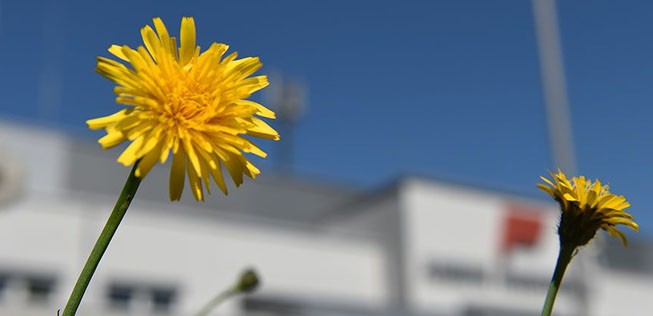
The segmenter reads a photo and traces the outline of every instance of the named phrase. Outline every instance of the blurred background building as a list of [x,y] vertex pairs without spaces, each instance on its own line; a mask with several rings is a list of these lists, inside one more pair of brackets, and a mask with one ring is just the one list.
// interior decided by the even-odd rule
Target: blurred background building
[[[83,302],[80,315],[190,315],[234,280],[242,268],[255,267],[263,277],[263,287],[254,294],[229,301],[215,315],[434,315],[487,316],[538,315],[558,251],[556,225],[559,210],[552,204],[518,194],[451,180],[409,175],[370,191],[314,179],[268,173],[223,197],[219,193],[199,204],[186,195],[180,203],[167,203],[167,167],[159,165],[145,180],[127,216],[101,264]],[[96,144],[33,125],[4,121],[0,122],[0,300],[0,315],[26,316],[52,314],[63,305],[129,170],[115,163],[113,151],[102,152]],[[557,315],[645,315],[638,307],[646,305],[653,292],[649,245],[635,243],[626,249],[610,240],[599,239],[582,251],[584,265],[572,264],[556,306]]]

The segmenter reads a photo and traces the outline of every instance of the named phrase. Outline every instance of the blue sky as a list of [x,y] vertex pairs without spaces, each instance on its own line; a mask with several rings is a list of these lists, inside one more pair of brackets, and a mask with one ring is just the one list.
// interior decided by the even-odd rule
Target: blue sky
[[[0,95],[0,115],[57,126],[79,137],[94,139],[101,134],[87,130],[83,120],[113,112],[120,107],[113,103],[112,83],[93,72],[96,55],[107,55],[106,49],[111,43],[140,45],[139,28],[160,15],[174,34],[182,16],[191,15],[196,18],[199,43],[204,47],[214,41],[225,42],[244,56],[257,55],[266,63],[263,72],[279,71],[306,82],[309,88],[309,106],[296,131],[296,170],[301,174],[373,187],[402,174],[413,173],[443,176],[536,194],[535,181],[553,167],[549,149],[530,1],[417,1],[406,4],[393,1],[145,1],[134,2],[119,0],[104,4],[93,1],[5,1],[0,2]],[[628,196],[645,235],[652,235],[653,214],[647,211],[653,200],[647,185],[653,174],[649,162],[653,156],[653,130],[651,123],[653,96],[653,40],[648,32],[653,28],[653,4],[646,1],[621,2],[598,0],[589,2],[559,1],[558,6],[577,161],[581,173],[608,181],[615,192]],[[264,144],[271,154],[270,160],[259,162],[263,169],[272,169],[276,146]]]

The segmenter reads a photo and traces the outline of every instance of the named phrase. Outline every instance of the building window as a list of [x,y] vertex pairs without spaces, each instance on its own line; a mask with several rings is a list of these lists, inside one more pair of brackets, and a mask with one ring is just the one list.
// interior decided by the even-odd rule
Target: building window
[[[509,273],[506,277],[506,281],[507,285],[517,288],[523,289],[527,289],[540,290],[545,289],[549,286],[550,280],[546,278],[543,278],[526,274],[521,274]],[[564,285],[567,286],[567,284]]]
[[429,271],[430,277],[458,283],[482,283],[485,278],[485,273],[481,267],[467,264],[447,262],[445,263],[434,263],[429,266]]
[[153,309],[158,312],[165,312],[170,311],[173,304],[175,300],[176,294],[174,289],[168,288],[151,288],[151,296]]
[[0,274],[0,300],[4,299],[6,295],[9,276],[6,274]]
[[112,284],[109,288],[108,293],[108,297],[110,305],[115,308],[126,309],[130,306],[134,294],[134,290],[133,286],[117,284]]
[[35,303],[44,303],[48,301],[54,289],[55,282],[53,278],[38,276],[26,276],[26,283],[28,294],[28,301]]
[[50,301],[52,294],[55,290],[56,283],[56,279],[53,275],[21,271],[19,270],[11,271],[0,271],[0,299],[13,300],[20,299],[24,299],[27,304],[44,304]]
[[138,312],[147,311],[159,313],[168,313],[172,311],[177,297],[177,293],[174,287],[166,286],[155,286],[144,284],[122,283],[114,283],[109,286],[107,293],[107,298],[110,306],[114,308],[137,311]]

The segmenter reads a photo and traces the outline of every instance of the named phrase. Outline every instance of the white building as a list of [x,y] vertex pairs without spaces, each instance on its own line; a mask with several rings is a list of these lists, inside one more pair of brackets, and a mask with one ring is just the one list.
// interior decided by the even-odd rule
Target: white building
[[[190,315],[232,282],[243,268],[254,266],[262,278],[262,286],[255,294],[228,301],[214,315],[419,315],[510,316],[539,314],[557,255],[557,210],[553,203],[496,190],[447,181],[410,176],[371,192],[311,180],[272,175],[268,172],[224,197],[216,193],[200,204],[186,194],[180,203],[167,202],[167,166],[158,166],[147,176],[104,258],[83,301],[78,315]],[[0,123],[0,315],[54,315],[63,305],[129,171],[115,162],[118,150],[103,152],[98,145],[47,129],[5,121]],[[653,286],[650,246],[636,241],[627,250],[607,239],[600,239],[573,261],[556,304],[556,315],[651,315]]]

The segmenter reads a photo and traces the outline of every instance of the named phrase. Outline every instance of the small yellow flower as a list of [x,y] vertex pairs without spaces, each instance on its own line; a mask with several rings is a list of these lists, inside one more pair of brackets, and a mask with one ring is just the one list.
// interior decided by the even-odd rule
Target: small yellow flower
[[153,19],[155,31],[149,26],[142,27],[141,34],[145,47],[139,46],[136,50],[126,46],[111,45],[109,52],[131,66],[103,57],[98,57],[96,70],[102,75],[115,82],[116,102],[128,106],[115,114],[87,121],[90,129],[105,129],[107,135],[98,140],[104,149],[111,148],[127,141],[132,142],[116,160],[127,167],[138,161],[136,176],[142,179],[158,161],[165,163],[172,149],[173,159],[170,175],[170,200],[180,200],[187,172],[193,196],[198,200],[204,200],[203,184],[210,194],[210,176],[226,195],[227,187],[223,178],[222,167],[226,168],[236,186],[243,182],[243,174],[255,179],[260,172],[243,154],[250,153],[263,157],[267,155],[243,135],[278,140],[279,136],[277,132],[257,116],[274,119],[274,112],[255,102],[246,99],[254,92],[268,86],[267,76],[249,77],[263,66],[258,58],[249,57],[238,60],[235,52],[223,58],[229,46],[215,42],[203,53],[196,44],[195,23],[193,17],[184,17],[181,22],[179,48],[175,37],[171,37],[160,17]]
[[623,210],[630,206],[625,197],[610,193],[608,185],[602,185],[599,180],[591,181],[582,176],[568,180],[563,172],[558,169],[558,173],[551,173],[554,182],[544,177],[540,177],[546,184],[537,184],[538,188],[548,193],[559,203],[562,212],[559,230],[561,244],[566,243],[576,247],[585,245],[594,237],[599,228],[606,230],[612,236],[619,237],[625,246],[627,244],[627,240],[624,234],[615,227],[619,224],[625,225],[636,231],[640,230],[638,224],[634,222],[634,217]]

